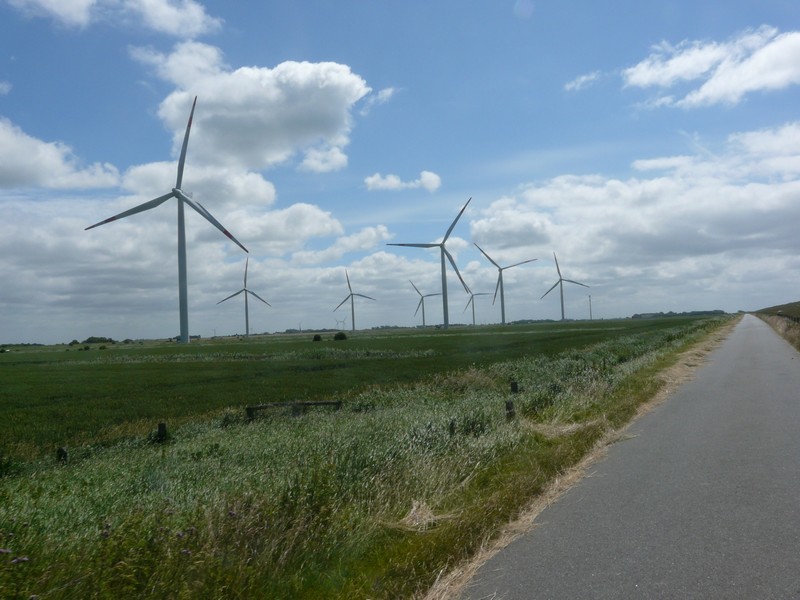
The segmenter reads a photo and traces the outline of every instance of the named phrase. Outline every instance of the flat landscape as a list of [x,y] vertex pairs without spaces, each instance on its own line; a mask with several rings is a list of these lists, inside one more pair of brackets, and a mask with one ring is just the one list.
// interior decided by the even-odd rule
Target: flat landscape
[[[534,324],[497,327],[361,331],[337,341],[329,331],[317,342],[308,334],[201,340],[188,346],[159,342],[7,347],[0,359],[0,594],[7,598],[206,597],[409,597],[423,593],[443,571],[471,555],[556,475],[577,461],[605,432],[626,422],[663,384],[657,374],[682,351],[731,319],[700,316]],[[287,403],[287,408],[266,408],[249,421],[244,408],[265,403]],[[289,408],[293,402],[341,401],[341,407]],[[167,424],[167,438],[157,436],[158,423]]]

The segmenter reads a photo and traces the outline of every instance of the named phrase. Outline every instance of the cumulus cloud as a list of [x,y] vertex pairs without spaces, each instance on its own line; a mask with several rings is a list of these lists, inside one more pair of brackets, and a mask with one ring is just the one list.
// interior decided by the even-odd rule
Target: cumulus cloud
[[82,167],[69,146],[58,142],[46,142],[30,136],[6,119],[0,117],[0,187],[12,188],[37,186],[54,189],[70,189],[111,187],[117,185],[119,178],[118,170],[112,165],[105,163],[97,163]]
[[174,148],[179,149],[193,96],[198,94],[198,106],[193,127],[193,156],[203,164],[223,163],[241,168],[262,169],[288,161],[298,153],[302,155],[301,168],[312,171],[327,171],[344,168],[347,162],[344,149],[349,143],[352,109],[370,90],[365,81],[345,65],[329,62],[316,63],[287,61],[274,67],[242,67],[234,69],[225,64],[221,51],[216,47],[196,42],[182,42],[169,54],[141,48],[132,51],[135,58],[154,67],[160,77],[178,88],[161,103],[159,115],[174,133]]
[[664,95],[648,103],[652,106],[672,105],[687,108],[721,104],[737,104],[750,92],[776,90],[800,84],[800,32],[781,33],[775,28],[765,26],[755,30],[749,30],[726,42],[684,41],[676,45],[664,42],[654,47],[653,52],[641,62],[623,71],[624,84],[631,87],[668,89],[680,84],[699,84],[682,96]]
[[13,86],[10,82],[0,80],[0,95],[8,95],[11,91]]
[[222,20],[208,15],[202,5],[195,0],[9,0],[10,4],[26,14],[51,18],[64,26],[77,27],[86,27],[98,19],[113,23],[131,21],[157,32],[175,36],[192,38],[219,29]]
[[323,250],[316,251],[306,250],[296,252],[291,256],[294,262],[302,264],[317,264],[337,260],[348,253],[358,251],[369,251],[392,237],[385,225],[379,225],[374,227],[366,227],[354,234],[337,239],[334,244]]
[[439,189],[441,185],[441,178],[435,173],[428,171],[422,171],[419,178],[413,181],[407,182],[403,182],[398,175],[390,174],[385,176],[378,173],[366,177],[364,181],[367,189],[372,191],[379,190],[388,190],[392,191],[408,189],[424,189],[432,193]]

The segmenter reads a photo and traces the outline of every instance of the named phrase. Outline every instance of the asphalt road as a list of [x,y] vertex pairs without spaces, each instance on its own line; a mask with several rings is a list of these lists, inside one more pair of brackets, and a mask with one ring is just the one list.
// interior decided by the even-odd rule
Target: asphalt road
[[800,355],[758,318],[746,315],[727,339],[689,381],[652,412],[639,419],[585,478],[537,517],[538,526],[487,561],[466,588],[463,597],[470,599],[704,598],[715,599],[800,598]]

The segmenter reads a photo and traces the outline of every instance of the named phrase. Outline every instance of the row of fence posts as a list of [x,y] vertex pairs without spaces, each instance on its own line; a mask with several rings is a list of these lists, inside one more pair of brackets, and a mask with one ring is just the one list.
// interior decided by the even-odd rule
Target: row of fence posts
[[[168,437],[167,427],[166,423],[160,422],[158,426],[154,442],[161,443],[167,441]],[[68,463],[69,457],[68,451],[66,447],[59,447],[56,452],[56,461],[64,466]],[[505,400],[505,407],[506,417],[509,422],[514,419],[516,415],[515,408],[513,400]],[[263,408],[274,407],[277,403],[246,408],[248,420],[252,420],[255,416],[255,411]],[[341,401],[335,402],[320,402],[294,403],[305,405],[329,405],[334,406],[338,410],[341,406]],[[510,383],[510,392],[515,395],[519,393],[519,386],[515,380]],[[456,429],[456,424],[455,420],[451,420],[449,427],[449,432],[452,437],[455,433]],[[296,414],[297,407],[293,405],[293,412]]]

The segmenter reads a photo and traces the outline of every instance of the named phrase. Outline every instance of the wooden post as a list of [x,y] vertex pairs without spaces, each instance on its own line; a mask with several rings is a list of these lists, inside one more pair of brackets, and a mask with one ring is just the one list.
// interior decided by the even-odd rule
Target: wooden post
[[519,390],[518,383],[515,381],[511,381],[510,385],[511,393],[515,394],[519,392]]
[[451,437],[455,435],[456,431],[456,422],[454,419],[450,421],[449,426],[449,434]]
[[165,442],[167,439],[167,428],[165,423],[159,423],[158,426],[157,438],[158,442]]
[[68,463],[68,450],[64,447],[60,447],[57,449],[56,456],[57,460],[60,464],[65,465]]
[[505,403],[506,413],[506,417],[509,422],[515,418],[515,413],[514,402],[508,399]]

